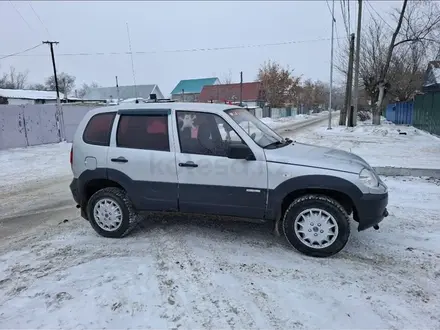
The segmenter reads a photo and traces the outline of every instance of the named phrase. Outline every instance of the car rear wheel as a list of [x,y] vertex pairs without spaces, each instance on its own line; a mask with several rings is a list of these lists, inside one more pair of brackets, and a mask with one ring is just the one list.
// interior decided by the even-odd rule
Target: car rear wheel
[[344,248],[348,240],[350,232],[349,220],[349,216],[342,206],[334,200],[324,195],[307,195],[298,198],[292,202],[284,214],[283,223],[283,230],[286,238],[293,247],[304,254],[315,257],[327,257],[335,254]]
[[125,236],[133,228],[136,223],[137,215],[131,202],[126,195],[125,191],[119,188],[109,187],[100,190],[94,194],[92,196],[89,200],[87,206],[88,217],[93,228],[98,234],[104,237],[115,238],[119,238]]

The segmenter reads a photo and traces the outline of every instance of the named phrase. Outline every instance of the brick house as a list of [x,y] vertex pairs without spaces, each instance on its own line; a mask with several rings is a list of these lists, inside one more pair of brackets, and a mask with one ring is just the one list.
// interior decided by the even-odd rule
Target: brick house
[[[224,84],[220,85],[208,86],[203,87],[199,97],[199,102],[214,103],[219,103],[232,102],[236,103],[240,101],[240,83],[235,83],[233,84]],[[265,103],[264,93],[261,82],[248,82],[242,84],[242,101],[246,106],[251,107],[263,107]]]

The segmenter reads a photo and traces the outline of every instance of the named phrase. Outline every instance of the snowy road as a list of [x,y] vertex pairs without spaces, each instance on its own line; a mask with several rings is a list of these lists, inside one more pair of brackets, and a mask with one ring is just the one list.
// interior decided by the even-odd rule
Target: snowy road
[[0,239],[19,233],[25,233],[46,222],[53,218],[55,214],[67,211],[76,211],[74,203],[68,186],[72,178],[72,174],[67,176],[60,176],[53,179],[48,179],[38,183],[32,182],[16,186],[16,190],[11,188],[5,193],[0,193],[0,198],[2,205],[0,212]]
[[5,241],[0,246],[0,328],[28,329],[39,328],[83,329],[90,328],[175,328],[240,329],[244,328],[275,329],[343,328],[436,329],[440,326],[438,311],[440,307],[440,224],[438,220],[440,183],[432,180],[409,178],[384,178],[390,189],[390,214],[379,231],[369,230],[358,234],[353,226],[351,239],[344,250],[335,257],[323,260],[306,257],[294,251],[280,238],[273,237],[267,227],[254,224],[213,221],[186,216],[152,217],[128,237],[120,240],[105,239],[97,236],[86,221],[80,219],[77,212],[62,212],[51,220],[54,225],[45,225],[31,234]]

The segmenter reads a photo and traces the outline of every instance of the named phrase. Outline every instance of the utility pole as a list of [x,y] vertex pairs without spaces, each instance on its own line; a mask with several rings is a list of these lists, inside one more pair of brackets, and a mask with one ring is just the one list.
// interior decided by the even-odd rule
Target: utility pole
[[64,97],[66,104],[67,102],[67,89],[66,84],[67,86],[66,79],[64,76],[63,81],[63,85]]
[[242,106],[243,96],[243,73],[241,70],[240,75],[240,106]]
[[346,125],[347,118],[347,114],[349,114],[352,101],[352,96],[353,74],[353,70],[354,50],[355,34],[353,33],[350,37],[349,61],[348,65],[347,80],[345,98],[344,107],[341,112],[340,118],[339,125]]
[[59,42],[55,41],[44,41],[41,43],[46,44],[50,45],[51,57],[53,66],[54,76],[56,91],[57,98],[56,102],[57,116],[57,122],[58,134],[60,141],[65,140],[65,133],[64,124],[63,113],[61,108],[59,92],[59,88],[57,75],[55,58],[54,53],[53,45],[55,44],[59,44]]
[[360,61],[360,43],[361,31],[362,9],[362,0],[358,0],[358,7],[357,30],[357,34],[355,58],[355,62],[354,85],[354,90],[353,94],[354,98],[354,106],[352,122],[353,126],[356,126],[357,122],[358,107],[359,101],[359,75],[360,67],[359,69]]
[[330,78],[329,99],[329,103],[328,128],[326,129],[330,130],[331,128],[332,113],[331,115],[332,108],[332,99],[333,79],[333,66],[334,46],[334,27],[335,23],[334,12],[335,0],[333,0],[332,3],[332,17],[331,38],[331,47],[330,74]]
[[55,59],[54,55],[53,44],[57,44],[60,42],[54,41],[44,41],[41,43],[45,44],[49,44],[51,52],[52,63],[53,65],[54,77],[56,89],[57,99],[57,103],[60,103],[59,90],[58,81],[57,76]]
[[118,80],[118,76],[115,76],[116,81],[117,97],[117,103],[119,106],[120,98],[119,89]]

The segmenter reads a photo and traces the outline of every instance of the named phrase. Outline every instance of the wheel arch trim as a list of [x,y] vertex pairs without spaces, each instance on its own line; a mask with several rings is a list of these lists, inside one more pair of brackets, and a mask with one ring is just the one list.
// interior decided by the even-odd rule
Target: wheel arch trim
[[287,196],[293,193],[303,191],[313,191],[313,193],[317,193],[317,191],[331,191],[343,194],[349,197],[356,207],[357,202],[364,194],[355,184],[346,179],[334,176],[326,175],[305,175],[303,176],[298,176],[287,180],[283,182],[274,189],[269,190],[268,202],[266,215],[267,219],[276,220],[280,219],[281,217],[282,206],[283,202]]

